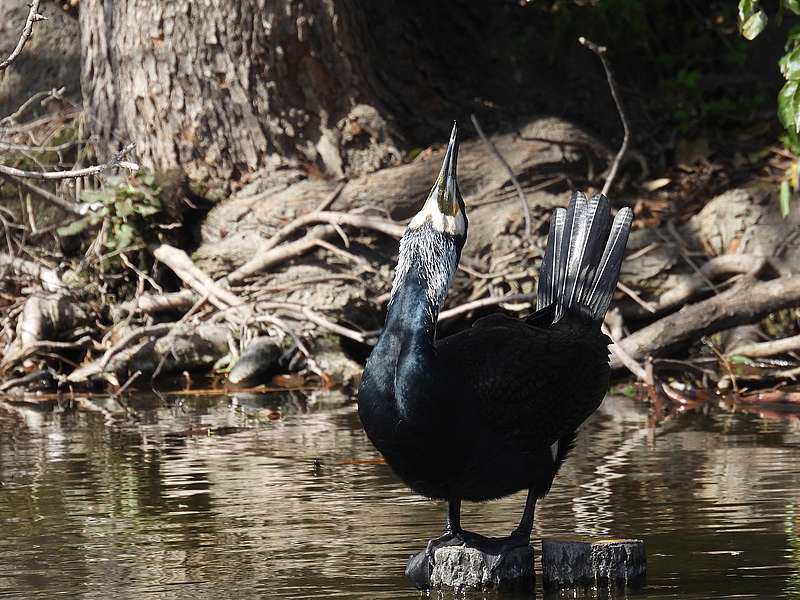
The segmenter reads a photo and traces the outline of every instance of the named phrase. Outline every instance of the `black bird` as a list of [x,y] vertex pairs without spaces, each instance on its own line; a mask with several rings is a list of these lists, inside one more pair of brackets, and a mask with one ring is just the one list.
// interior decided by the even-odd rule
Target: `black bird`
[[[384,328],[367,362],[358,395],[359,414],[368,437],[399,477],[416,493],[450,502],[444,535],[428,543],[427,551],[411,561],[407,573],[418,586],[426,587],[430,560],[439,545],[458,543],[473,545],[526,545],[530,542],[536,500],[544,496],[575,441],[577,428],[600,404],[609,386],[608,338],[599,330],[617,282],[632,218],[632,210],[623,207],[612,221],[606,196],[575,193],[567,209],[554,209],[537,291],[537,311],[523,319],[497,314],[477,320],[471,328],[437,341],[436,322],[466,240],[468,223],[456,173],[458,153],[457,129],[454,125],[440,174],[421,210],[411,221],[400,242],[399,258]],[[524,489],[529,491],[521,522],[509,537],[493,540],[461,529],[460,502],[496,499]]]

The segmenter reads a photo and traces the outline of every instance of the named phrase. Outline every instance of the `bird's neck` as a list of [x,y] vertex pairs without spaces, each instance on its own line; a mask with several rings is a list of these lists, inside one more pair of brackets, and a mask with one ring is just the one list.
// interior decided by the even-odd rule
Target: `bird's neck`
[[418,423],[433,421],[436,406],[434,390],[442,375],[437,368],[435,346],[436,325],[439,309],[446,295],[459,258],[460,246],[453,237],[435,230],[428,221],[419,226],[408,228],[401,241],[398,263],[384,329],[370,358],[369,371],[385,395],[393,399],[397,416]]
[[425,346],[433,347],[436,329],[436,320],[438,316],[438,307],[427,293],[428,284],[423,275],[415,273],[407,277],[395,287],[388,309],[384,328],[384,332],[402,342],[411,342]]
[[394,292],[387,314],[385,326],[375,350],[378,356],[382,356],[387,369],[386,378],[391,389],[398,415],[408,421],[413,414],[415,422],[427,420],[422,416],[432,409],[431,397],[436,371],[435,338],[438,307],[432,304],[426,292],[427,282],[415,276],[407,278]]

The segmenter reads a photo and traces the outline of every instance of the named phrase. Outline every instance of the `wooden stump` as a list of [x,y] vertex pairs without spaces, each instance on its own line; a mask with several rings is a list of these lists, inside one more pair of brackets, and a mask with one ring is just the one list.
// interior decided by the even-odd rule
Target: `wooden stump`
[[533,549],[529,546],[520,546],[511,549],[494,551],[484,551],[463,545],[440,547],[435,553],[430,579],[431,587],[437,588],[448,587],[461,591],[470,590],[513,590],[532,591],[535,578],[533,564]]
[[545,539],[542,543],[542,560],[543,582],[545,589],[594,586],[598,587],[631,585],[635,586],[643,584],[646,576],[646,557],[645,546],[643,540],[627,539],[597,540],[577,540]]

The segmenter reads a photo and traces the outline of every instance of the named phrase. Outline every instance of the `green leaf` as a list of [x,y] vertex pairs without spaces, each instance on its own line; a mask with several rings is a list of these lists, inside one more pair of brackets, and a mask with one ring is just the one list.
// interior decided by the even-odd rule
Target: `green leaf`
[[766,26],[768,19],[766,13],[759,8],[758,0],[740,0],[738,13],[739,19],[739,27],[741,35],[748,40],[753,40],[761,33]]
[[789,80],[780,91],[778,97],[778,115],[782,123],[787,130],[795,134],[800,133],[800,81],[796,80]]
[[130,198],[124,198],[124,199],[116,201],[114,205],[115,211],[117,216],[123,219],[125,219],[134,213],[134,204]]
[[132,245],[136,232],[130,225],[122,223],[116,230],[115,240],[116,244],[115,243],[116,248],[121,249],[127,248],[128,246]]
[[789,80],[796,79],[800,79],[800,47],[797,47],[786,54],[780,59],[779,64],[781,72],[785,79]]
[[782,0],[782,6],[795,14],[800,15],[800,0]]
[[789,213],[790,209],[791,192],[788,180],[783,180],[781,184],[780,190],[779,201],[779,206],[781,215],[784,219]]
[[134,205],[134,210],[139,214],[144,217],[151,216],[160,212],[160,209],[156,207],[142,204]]
[[741,364],[750,366],[754,366],[755,362],[750,358],[746,356],[742,355],[732,355],[729,360],[733,364]]
[[86,190],[81,192],[80,198],[82,203],[102,203],[106,204],[114,198],[114,192],[107,190]]
[[64,237],[69,237],[77,235],[84,231],[87,227],[91,225],[91,216],[87,216],[56,229],[57,235]]

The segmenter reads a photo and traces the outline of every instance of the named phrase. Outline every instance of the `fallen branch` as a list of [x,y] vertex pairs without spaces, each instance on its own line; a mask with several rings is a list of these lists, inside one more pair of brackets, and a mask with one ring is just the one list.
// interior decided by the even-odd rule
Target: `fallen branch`
[[165,244],[158,247],[153,253],[155,258],[166,265],[186,284],[202,296],[208,296],[209,301],[221,310],[229,308],[242,306],[243,302],[234,294],[217,283],[209,276],[197,267],[190,258],[183,250]]
[[85,177],[98,174],[111,168],[122,167],[134,172],[139,170],[139,165],[135,163],[122,160],[122,157],[134,149],[135,144],[129,144],[104,163],[76,170],[58,171],[28,171],[15,168],[0,164],[0,173],[8,176],[41,180],[56,180]]
[[46,340],[52,343],[68,340],[71,334],[88,323],[89,317],[80,304],[72,297],[56,294],[44,297],[34,294],[27,297],[17,321],[16,337],[0,361],[0,373],[7,371],[20,361],[29,356],[29,348],[36,348],[37,343]]
[[[800,305],[800,274],[756,283],[749,279],[718,295],[687,307],[680,311],[665,317],[629,336],[620,342],[620,346],[635,360],[641,360],[648,356],[664,356],[702,337],[739,325],[752,323],[775,311]],[[614,357],[611,362],[613,368],[620,368],[623,363]]]
[[[303,305],[290,302],[264,302],[257,305],[261,308],[268,310],[285,310],[322,328],[330,331],[340,336],[354,340],[361,343],[369,344],[374,342],[377,332],[360,332],[343,326],[333,322],[320,315],[315,311]],[[257,317],[256,320],[264,320],[264,317]]]
[[655,303],[647,303],[653,308],[654,312],[640,304],[645,310],[638,310],[631,305],[623,311],[625,316],[636,318],[652,316],[654,314],[662,314],[691,300],[701,294],[712,291],[713,281],[718,281],[724,277],[734,275],[745,275],[751,278],[757,277],[766,267],[766,260],[751,255],[739,254],[728,254],[715,257],[699,267],[695,273],[686,277],[681,283],[662,294]]
[[536,293],[518,293],[500,297],[493,296],[468,302],[441,312],[438,319],[439,322],[453,318],[481,308],[507,303],[519,303],[529,305],[536,299]]
[[324,226],[315,231],[311,231],[301,238],[297,240],[263,252],[258,252],[256,256],[220,280],[232,285],[240,282],[249,276],[267,269],[277,264],[283,263],[290,259],[301,255],[318,246],[318,241],[330,237],[336,232],[332,226]]
[[[93,342],[91,336],[85,335],[72,342],[62,341],[40,340],[34,341],[26,345],[20,353],[13,356],[13,363],[18,363],[31,357],[43,350],[47,351],[56,350],[72,350],[85,349],[91,346]],[[3,366],[6,370],[12,361],[3,361]]]
[[37,92],[30,97],[11,114],[0,119],[0,126],[13,125],[17,123],[17,119],[23,115],[27,109],[31,107],[35,102],[41,100],[41,105],[45,105],[49,101],[54,99],[59,100],[63,100],[63,94],[67,88],[62,87],[57,89],[53,89],[48,91]]
[[0,150],[9,151],[32,152],[30,153],[45,152],[62,152],[78,144],[79,142],[75,140],[71,140],[55,146],[37,146],[22,144],[18,144],[8,143],[0,141]]
[[507,171],[519,198],[523,211],[525,222],[525,235],[528,239],[532,234],[532,230],[530,208],[523,190],[519,182],[509,164],[485,134],[482,129],[475,115],[473,113],[470,117],[475,128],[481,139]]
[[599,46],[582,36],[578,40],[580,44],[588,48],[596,54],[601,61],[605,71],[608,84],[622,124],[624,133],[622,143],[613,161],[601,193],[607,195],[614,180],[617,174],[621,161],[628,149],[630,134],[630,126],[620,98],[614,76],[606,56],[607,48]]
[[57,291],[64,287],[57,272],[32,261],[12,256],[8,254],[0,252],[0,267],[9,267],[12,271],[35,278],[40,280],[44,290],[49,291]]
[[32,0],[28,16],[21,35],[16,46],[8,57],[4,61],[0,62],[0,71],[3,71],[15,61],[32,35],[33,24],[46,19],[46,17],[38,12],[40,0]]
[[117,308],[117,313],[120,319],[128,315],[139,311],[146,314],[157,314],[162,312],[175,311],[181,312],[190,309],[195,302],[196,296],[194,292],[190,290],[181,290],[183,291],[159,295],[143,294],[130,301],[120,304]]
[[315,211],[301,216],[297,218],[282,228],[272,236],[260,250],[260,252],[267,252],[289,237],[293,233],[301,228],[312,224],[325,223],[335,226],[347,225],[354,228],[374,230],[399,239],[405,230],[405,226],[383,219],[361,215],[332,211]]
[[793,352],[800,351],[800,335],[760,343],[746,344],[735,348],[727,353],[728,356],[741,355],[753,358],[766,357]]

